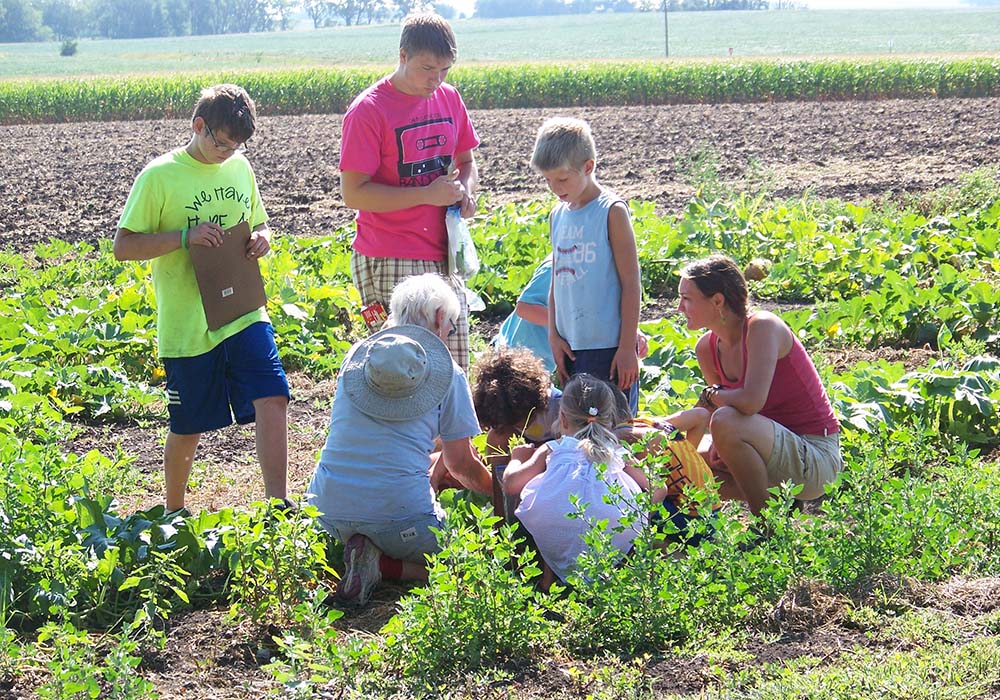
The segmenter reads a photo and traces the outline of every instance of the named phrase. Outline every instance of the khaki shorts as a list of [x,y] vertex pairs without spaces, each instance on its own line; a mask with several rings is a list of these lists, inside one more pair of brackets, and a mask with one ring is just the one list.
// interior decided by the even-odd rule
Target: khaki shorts
[[766,466],[769,487],[777,486],[785,480],[804,487],[796,497],[799,500],[811,500],[824,495],[824,485],[833,481],[842,469],[842,457],[838,432],[829,436],[818,435],[798,435],[772,420],[774,427],[774,446],[769,460]]
[[465,294],[465,285],[458,277],[447,273],[447,261],[418,260],[370,257],[351,251],[351,268],[352,280],[360,294],[363,307],[380,301],[388,314],[392,292],[398,282],[407,277],[427,273],[435,273],[442,276],[454,290],[460,303],[461,312],[456,325],[456,332],[445,341],[454,359],[468,376],[470,363],[468,303]]

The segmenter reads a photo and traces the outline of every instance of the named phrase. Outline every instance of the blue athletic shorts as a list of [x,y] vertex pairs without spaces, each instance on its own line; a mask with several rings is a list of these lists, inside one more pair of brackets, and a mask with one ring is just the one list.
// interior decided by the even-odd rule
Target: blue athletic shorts
[[[575,361],[567,359],[567,370],[571,376],[580,373],[587,373],[599,379],[610,381],[610,373],[611,365],[618,348],[584,350],[574,350]],[[633,416],[637,415],[638,403],[638,382],[634,382],[628,389],[624,390]]]
[[171,432],[180,435],[196,434],[229,426],[234,420],[241,425],[255,421],[254,400],[278,395],[290,398],[289,386],[275,345],[273,327],[267,322],[257,322],[227,339],[208,352],[194,357],[163,359],[167,382],[169,423]]

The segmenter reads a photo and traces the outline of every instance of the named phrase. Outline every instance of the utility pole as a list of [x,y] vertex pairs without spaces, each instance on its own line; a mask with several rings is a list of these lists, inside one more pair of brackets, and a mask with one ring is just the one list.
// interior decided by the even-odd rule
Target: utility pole
[[664,16],[665,38],[665,56],[669,58],[669,35],[668,12],[669,0],[664,0],[663,4]]

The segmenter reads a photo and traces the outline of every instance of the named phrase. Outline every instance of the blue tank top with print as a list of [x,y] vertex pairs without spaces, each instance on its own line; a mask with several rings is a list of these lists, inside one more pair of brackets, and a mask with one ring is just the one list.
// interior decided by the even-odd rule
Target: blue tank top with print
[[574,351],[614,348],[619,344],[620,327],[621,286],[608,236],[608,215],[613,204],[624,201],[612,192],[603,189],[596,198],[579,209],[572,210],[564,202],[554,209],[551,216],[551,240],[553,251],[553,291],[556,310],[556,328]]

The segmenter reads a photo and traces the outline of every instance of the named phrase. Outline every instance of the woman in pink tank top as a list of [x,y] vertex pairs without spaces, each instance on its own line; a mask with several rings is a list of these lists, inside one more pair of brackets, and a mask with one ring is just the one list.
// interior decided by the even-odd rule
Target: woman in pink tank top
[[786,323],[777,316],[766,311],[747,312],[747,284],[737,265],[727,257],[714,255],[687,265],[681,272],[679,310],[686,317],[688,329],[708,329],[695,346],[699,365],[708,386],[698,403],[711,411],[710,430],[713,444],[709,461],[722,486],[720,492],[724,498],[744,500],[754,514],[759,514],[769,496],[768,489],[788,480],[802,487],[796,498],[809,501],[823,495],[825,485],[833,481],[842,468],[838,423],[812,360]]

